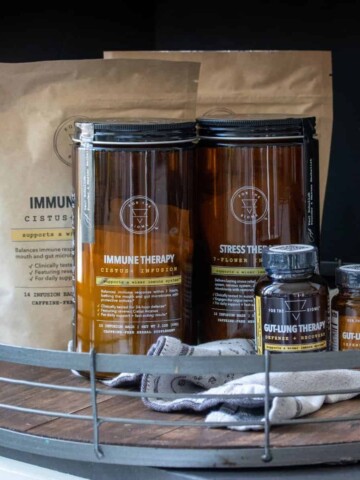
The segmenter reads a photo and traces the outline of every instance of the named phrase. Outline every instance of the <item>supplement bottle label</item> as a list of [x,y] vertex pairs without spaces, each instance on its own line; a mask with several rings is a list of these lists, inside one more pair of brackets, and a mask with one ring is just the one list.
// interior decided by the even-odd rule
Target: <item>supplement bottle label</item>
[[339,351],[339,315],[337,311],[332,309],[331,314],[331,347],[332,351]]
[[259,268],[223,267],[212,265],[211,269],[212,275],[212,314],[216,322],[227,324],[254,324],[254,309],[253,298],[254,286],[257,278],[263,273],[263,269]]
[[[138,256],[118,256],[104,255],[104,265],[100,269],[102,275],[96,276],[96,294],[97,302],[96,319],[99,329],[102,329],[104,334],[134,335],[155,334],[174,334],[180,327],[179,313],[180,309],[180,288],[182,281],[182,276],[175,273],[178,269],[175,263],[175,254],[164,254],[166,255]],[[113,263],[118,260],[123,263]],[[130,275],[125,278],[124,274]]]
[[[170,335],[181,338],[190,330],[191,316],[191,263],[190,248],[184,240],[180,247],[176,236],[174,241],[169,235],[157,233],[157,211],[170,225],[180,223],[179,217],[188,225],[188,212],[163,205],[154,207],[154,203],[142,198],[133,199],[129,202],[123,202],[124,207],[121,211],[118,198],[114,209],[114,225],[95,228],[94,243],[82,244],[82,253],[77,262],[77,343],[83,351],[89,349],[89,339],[94,338],[96,347],[105,353],[114,351],[124,353],[145,354],[160,335]],[[121,223],[121,217],[128,227],[135,231],[130,233]],[[152,232],[142,233],[152,227]],[[118,213],[120,209],[122,218]]]
[[328,339],[327,316],[327,299],[319,296],[304,296],[296,299],[289,296],[281,298],[256,297],[256,328],[257,350],[257,354],[263,354],[266,349],[272,352],[297,352],[322,351],[327,350]]
[[[179,270],[176,253],[168,252],[161,255],[115,255],[108,253],[101,255],[93,255],[94,263],[95,282],[92,287],[84,282],[78,289],[83,298],[87,299],[81,309],[82,315],[94,319],[94,329],[97,338],[105,342],[118,341],[122,338],[170,334],[178,337],[182,334],[181,325],[182,319],[180,315],[181,310],[183,275]],[[100,242],[97,234],[97,244],[111,244],[108,242]],[[90,246],[85,246],[85,252]]]
[[332,310],[332,349],[335,351],[356,350],[360,350],[360,318],[351,316],[340,315],[336,310]]

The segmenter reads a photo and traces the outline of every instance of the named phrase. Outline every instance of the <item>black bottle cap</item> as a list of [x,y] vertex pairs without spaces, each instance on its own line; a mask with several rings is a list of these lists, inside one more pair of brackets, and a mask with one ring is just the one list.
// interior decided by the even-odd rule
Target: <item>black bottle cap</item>
[[337,286],[345,288],[360,288],[360,264],[351,264],[349,265],[343,265],[336,268],[335,273],[335,282]]
[[86,121],[79,121],[75,122],[75,129],[74,142],[86,142],[94,144],[118,144],[122,145],[131,144],[164,144],[194,142],[197,138],[195,121],[175,119],[155,118],[144,118],[142,119],[130,118],[124,119],[102,119]]
[[232,139],[236,140],[276,138],[301,138],[305,136],[311,136],[315,135],[316,117],[304,117],[273,115],[266,115],[258,116],[230,114],[226,115],[222,114],[220,115],[205,116],[197,118],[199,137],[207,139]]
[[281,245],[263,248],[262,258],[263,262],[263,266],[270,275],[273,273],[300,273],[314,271],[317,265],[317,249],[315,246],[303,244],[292,244],[288,245]]

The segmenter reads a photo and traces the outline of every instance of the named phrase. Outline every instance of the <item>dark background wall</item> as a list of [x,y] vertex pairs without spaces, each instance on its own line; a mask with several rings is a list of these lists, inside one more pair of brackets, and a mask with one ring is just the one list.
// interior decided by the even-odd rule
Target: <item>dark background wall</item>
[[7,6],[0,21],[0,62],[10,62],[67,59],[102,58],[104,50],[237,50],[266,49],[331,50],[333,61],[334,123],[330,165],[322,228],[321,259],[327,263],[339,258],[344,262],[360,262],[360,168],[360,30],[358,20],[359,1],[351,0],[334,1],[328,0],[255,0],[251,2],[214,2],[211,7],[207,1],[183,2],[160,1],[142,4],[118,0],[115,7],[108,3],[99,6],[93,11],[87,4],[69,5],[63,2],[57,6],[40,8],[31,4]]

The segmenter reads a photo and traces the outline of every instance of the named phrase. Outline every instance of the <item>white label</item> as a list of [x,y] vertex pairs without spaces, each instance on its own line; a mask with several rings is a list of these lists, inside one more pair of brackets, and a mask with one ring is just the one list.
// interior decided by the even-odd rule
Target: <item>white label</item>
[[335,351],[339,351],[339,315],[337,311],[332,309],[331,314],[331,340],[332,350]]

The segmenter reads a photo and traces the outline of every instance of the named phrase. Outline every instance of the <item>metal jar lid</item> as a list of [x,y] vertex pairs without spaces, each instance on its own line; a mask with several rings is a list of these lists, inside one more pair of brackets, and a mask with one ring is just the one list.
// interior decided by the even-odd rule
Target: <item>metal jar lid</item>
[[186,143],[193,142],[197,139],[195,121],[171,119],[150,118],[138,119],[127,118],[125,119],[103,119],[88,121],[79,121],[75,122],[75,134],[73,140],[77,143],[87,142],[96,145],[134,145]]
[[262,255],[263,266],[268,273],[290,273],[295,272],[299,273],[304,271],[314,270],[317,264],[317,249],[315,246],[303,244],[292,244],[288,245],[281,245],[269,247],[264,247]]
[[294,117],[269,115],[255,116],[230,114],[225,116],[205,116],[197,119],[198,128],[198,132],[200,139],[210,139],[214,140],[218,139],[227,140],[250,140],[255,139],[259,140],[276,139],[301,139],[299,138],[314,136],[316,132],[315,128],[316,122],[316,117]]
[[347,288],[355,288],[360,289],[360,264],[351,264],[347,265],[343,265],[336,268],[335,273],[335,282],[337,286]]

